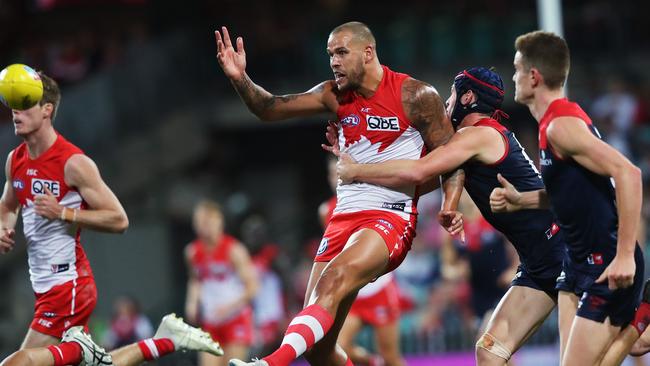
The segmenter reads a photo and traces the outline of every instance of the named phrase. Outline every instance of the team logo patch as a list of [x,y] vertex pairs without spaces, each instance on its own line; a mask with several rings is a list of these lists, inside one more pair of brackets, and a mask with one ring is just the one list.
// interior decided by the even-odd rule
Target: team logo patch
[[378,222],[384,225],[391,230],[395,229],[394,228],[393,225],[389,222],[383,219],[379,219]]
[[327,237],[323,237],[322,241],[321,241],[317,251],[316,255],[321,255],[327,250],[328,246],[329,239]]
[[548,166],[552,165],[552,160],[546,157],[546,153],[545,150],[540,150],[540,165],[544,166]]
[[347,127],[352,127],[357,126],[360,122],[360,117],[355,114],[351,114],[341,119],[341,121],[340,122],[342,126]]
[[388,117],[374,116],[366,115],[367,125],[367,130],[372,131],[398,132],[400,131],[399,121],[398,117]]
[[558,225],[554,223],[553,223],[551,227],[547,230],[545,232],[547,239],[551,239],[554,235],[558,233],[560,229]]
[[587,258],[587,263],[591,265],[602,265],[604,262],[603,255],[600,253],[591,253]]
[[23,190],[25,186],[24,182],[22,180],[18,179],[14,179],[12,183],[13,188],[17,190]]
[[69,264],[67,263],[65,264],[53,264],[51,265],[51,269],[52,273],[59,273],[67,271],[69,268]]
[[33,195],[46,194],[46,188],[56,197],[60,197],[60,183],[57,181],[41,179],[33,178],[31,182],[31,194]]

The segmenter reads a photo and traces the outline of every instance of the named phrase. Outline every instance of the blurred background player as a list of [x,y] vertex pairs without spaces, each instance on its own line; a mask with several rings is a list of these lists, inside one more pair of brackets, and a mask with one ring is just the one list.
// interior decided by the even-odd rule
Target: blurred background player
[[118,233],[124,232],[128,226],[128,218],[120,202],[103,180],[95,163],[78,148],[63,137],[53,127],[61,96],[57,82],[40,72],[43,88],[43,98],[34,106],[25,110],[12,110],[15,134],[23,139],[23,143],[7,155],[5,168],[6,180],[0,204],[0,253],[6,253],[13,248],[18,211],[22,213],[24,234],[26,239],[31,282],[36,298],[33,320],[20,348],[31,348],[58,344],[64,331],[74,326],[86,326],[97,301],[97,292],[94,277],[80,240],[81,228]]
[[271,352],[279,345],[286,316],[284,291],[284,283],[290,282],[285,278],[283,283],[282,273],[290,277],[295,269],[289,261],[287,253],[283,253],[282,246],[272,241],[269,236],[267,222],[262,215],[255,214],[245,219],[241,226],[241,237],[249,249],[252,261],[256,270],[259,283],[258,290],[252,302],[254,319],[253,342],[254,347],[251,351],[255,353],[259,351],[263,353]]
[[[352,305],[339,334],[338,342],[354,364],[374,366],[382,365],[393,366],[405,366],[400,350],[399,320],[400,316],[400,298],[397,285],[392,273],[387,273],[360,289],[355,300]],[[364,348],[356,343],[356,337],[365,325],[372,326],[375,339],[375,345],[379,355],[373,355]],[[319,217],[324,230],[333,214],[336,204],[336,195],[319,205]],[[327,162],[328,182],[332,191],[336,192],[338,177],[336,173],[336,167],[337,159],[333,154],[327,154]]]
[[142,313],[138,301],[133,297],[124,295],[117,298],[113,304],[113,314],[107,331],[101,343],[107,349],[115,349],[153,336],[154,330],[150,320]]
[[[215,32],[219,65],[251,112],[263,120],[279,120],[328,112],[336,114],[340,124],[341,141],[345,151],[366,162],[377,159],[418,158],[425,148],[433,149],[451,138],[453,130],[444,112],[444,106],[436,90],[429,85],[381,65],[377,55],[375,38],[366,25],[359,22],[348,22],[333,29],[328,37],[327,50],[334,79],[325,81],[305,93],[275,96],[254,83],[246,73],[246,57],[242,37],[236,38],[236,50],[225,26]],[[309,350],[304,356],[314,365],[329,363],[346,364],[349,360],[345,352],[336,346],[339,331],[359,288],[381,275],[397,268],[410,250],[417,214],[416,206],[419,189],[414,184],[398,190],[372,185],[363,184],[356,186],[338,187],[335,213],[327,228],[316,255],[307,292],[305,307],[290,323],[280,348],[263,359],[248,363],[233,358],[231,365],[260,365],[285,366]],[[459,174],[455,174],[445,183],[450,204],[455,205],[460,194]]]
[[[102,179],[95,163],[78,148],[70,143],[52,127],[61,96],[58,86],[54,80],[41,73],[44,91],[42,101],[27,110],[12,110],[15,133],[25,141],[8,155],[5,169],[7,180],[0,203],[0,224],[2,228],[0,239],[0,251],[4,254],[13,248],[17,212],[22,209],[23,226],[27,242],[31,281],[36,297],[34,318],[20,349],[3,361],[2,366],[24,365],[53,366],[76,364],[82,361],[108,362],[112,357],[93,343],[84,331],[97,300],[95,281],[87,259],[80,242],[81,227],[108,232],[124,232],[128,226],[128,219],[122,205]],[[174,316],[166,316],[154,337],[122,348],[112,353],[113,361],[118,365],[128,366],[156,358],[179,349],[201,349],[221,353],[219,346],[197,329],[190,327]],[[67,342],[58,344],[67,330]]]
[[527,106],[539,125],[540,167],[546,189],[520,192],[503,177],[498,177],[503,187],[494,188],[490,201],[494,212],[512,212],[524,209],[551,207],[567,237],[567,251],[562,273],[558,280],[560,318],[572,320],[571,330],[566,341],[562,340],[562,365],[577,365],[610,364],[611,360],[627,354],[632,343],[623,351],[608,352],[621,330],[634,320],[625,331],[642,333],[648,322],[634,318],[641,292],[644,267],[643,253],[636,241],[641,211],[642,193],[641,171],[616,149],[601,140],[599,133],[589,117],[579,106],[565,97],[564,86],[569,73],[570,55],[566,41],[552,32],[536,31],[519,36],[515,42],[514,69],[515,101]]
[[199,354],[199,362],[201,366],[216,366],[225,365],[228,358],[244,358],[248,356],[248,351],[253,339],[253,317],[251,303],[258,289],[256,272],[246,248],[236,238],[224,233],[224,218],[221,208],[216,202],[204,200],[196,204],[193,215],[193,223],[196,239],[186,247],[185,254],[190,276],[188,284],[186,304],[186,315],[190,321],[200,323],[202,327],[223,345],[226,357],[220,358],[204,353]]
[[188,325],[174,314],[164,316],[154,336],[120,348],[109,353],[94,342],[81,326],[72,327],[64,332],[61,343],[44,347],[22,349],[14,353],[3,361],[0,366],[62,366],[69,365],[92,366],[135,366],[147,361],[152,361],[177,351],[194,351],[207,352],[215,356],[223,356],[224,353],[219,344],[212,339],[209,334],[200,329]]
[[441,250],[442,268],[442,274],[445,279],[456,283],[468,281],[471,289],[471,296],[470,303],[475,319],[474,326],[481,334],[486,328],[493,311],[510,286],[512,279],[516,274],[519,263],[516,252],[511,244],[504,238],[502,234],[492,227],[481,214],[477,206],[471,199],[468,194],[464,193],[459,203],[459,211],[463,213],[463,226],[466,238],[465,243],[448,235],[443,235],[443,245]]

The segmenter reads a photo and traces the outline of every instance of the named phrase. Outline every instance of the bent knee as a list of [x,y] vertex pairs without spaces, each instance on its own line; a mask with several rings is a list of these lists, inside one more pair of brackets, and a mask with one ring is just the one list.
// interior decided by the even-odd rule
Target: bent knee
[[29,354],[28,350],[19,350],[8,357],[0,363],[0,366],[29,366],[33,365],[32,359]]
[[352,292],[352,285],[354,281],[353,275],[358,272],[353,271],[355,266],[345,264],[339,264],[326,268],[321,275],[316,285],[315,290],[319,297],[328,296],[333,296],[340,300]]
[[477,364],[482,366],[487,365],[506,365],[511,356],[511,351],[499,340],[489,333],[486,332],[480,337],[475,346],[475,351]]

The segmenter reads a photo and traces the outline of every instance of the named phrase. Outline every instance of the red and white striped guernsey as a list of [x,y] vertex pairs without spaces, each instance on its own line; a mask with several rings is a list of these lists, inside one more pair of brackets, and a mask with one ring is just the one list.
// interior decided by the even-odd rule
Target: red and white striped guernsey
[[[383,65],[383,77],[375,93],[371,97],[366,98],[353,91],[346,93],[341,99],[337,113],[339,121],[339,146],[341,151],[348,154],[356,161],[363,164],[384,162],[389,160],[404,159],[416,160],[423,156],[425,149],[424,142],[418,130],[411,125],[403,108],[401,88],[408,75],[392,71]],[[406,193],[380,186],[366,183],[354,183],[337,186],[337,204],[334,213],[353,212],[367,210],[385,210],[397,214],[407,221],[411,215],[417,214],[416,206],[418,194],[416,186],[410,187]]]
[[79,209],[85,207],[85,203],[77,190],[67,185],[64,178],[64,167],[69,158],[76,154],[83,154],[83,151],[68,141],[62,136],[57,134],[57,138],[53,145],[35,159],[30,159],[26,143],[22,143],[13,151],[10,164],[11,184],[21,206],[24,232],[27,242],[28,260],[33,290],[37,293],[45,293],[54,286],[82,277],[93,276],[85,253],[80,243],[80,228],[75,224],[56,219],[50,220],[35,213],[34,206],[34,197],[45,192],[46,186],[62,206]]

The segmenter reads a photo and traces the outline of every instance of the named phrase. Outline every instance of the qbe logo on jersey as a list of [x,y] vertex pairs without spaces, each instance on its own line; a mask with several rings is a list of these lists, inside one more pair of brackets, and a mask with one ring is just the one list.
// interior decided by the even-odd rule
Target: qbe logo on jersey
[[400,130],[399,121],[398,117],[385,117],[366,115],[367,125],[367,130],[372,131],[376,131],[399,132]]
[[33,178],[31,182],[31,195],[37,195],[46,194],[46,188],[56,197],[60,197],[60,183],[57,181]]

